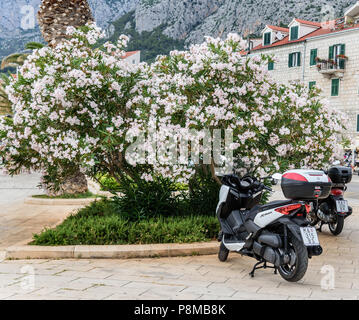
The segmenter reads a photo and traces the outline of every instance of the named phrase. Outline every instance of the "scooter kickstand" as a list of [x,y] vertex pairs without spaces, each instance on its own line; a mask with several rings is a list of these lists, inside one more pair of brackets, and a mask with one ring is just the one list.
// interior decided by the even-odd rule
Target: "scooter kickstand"
[[[255,271],[255,270],[263,268],[266,268],[266,262],[260,261],[258,262],[254,265],[254,266],[252,270],[249,274],[253,279]],[[258,267],[258,265],[261,265],[259,264],[263,264],[263,266]]]
[[[265,261],[259,261],[259,262],[255,264],[252,270],[249,274],[253,279],[255,271],[256,270],[260,269],[273,268],[274,270],[274,274],[278,274],[277,273],[278,268],[275,266],[271,267],[273,266],[267,266],[267,262]],[[258,265],[259,265],[262,264],[264,265],[258,267]]]

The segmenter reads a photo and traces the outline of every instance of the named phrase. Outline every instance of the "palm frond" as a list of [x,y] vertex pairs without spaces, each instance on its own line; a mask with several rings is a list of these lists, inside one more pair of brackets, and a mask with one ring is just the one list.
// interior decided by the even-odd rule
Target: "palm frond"
[[[3,73],[0,73],[0,85],[2,81],[2,83],[6,86],[10,84],[10,80],[9,76]],[[1,89],[1,86],[0,87]]]
[[41,43],[37,42],[30,42],[26,44],[25,47],[26,49],[31,50],[41,49],[41,48],[45,47],[45,45]]
[[4,69],[7,67],[17,67],[22,65],[26,59],[29,54],[21,53],[16,53],[8,56],[3,59],[1,64],[0,69]]
[[4,84],[0,82],[0,115],[3,115],[11,113],[11,106],[12,106],[11,102],[8,98],[8,96],[3,87]]

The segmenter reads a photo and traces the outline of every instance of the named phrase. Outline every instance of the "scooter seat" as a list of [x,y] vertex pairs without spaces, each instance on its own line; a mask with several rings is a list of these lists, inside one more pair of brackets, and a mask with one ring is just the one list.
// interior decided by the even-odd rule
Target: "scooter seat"
[[276,200],[278,201],[273,201],[263,205],[259,205],[255,206],[246,213],[246,220],[250,219],[253,220],[255,220],[254,219],[258,213],[268,210],[278,207],[284,206],[292,203],[292,200]]

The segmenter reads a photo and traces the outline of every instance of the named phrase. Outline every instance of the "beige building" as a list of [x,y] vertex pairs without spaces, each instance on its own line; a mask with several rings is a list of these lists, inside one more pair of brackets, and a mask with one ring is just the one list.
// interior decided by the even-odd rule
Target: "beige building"
[[123,57],[123,59],[129,62],[130,63],[135,64],[139,64],[141,59],[141,51],[129,51],[128,53],[127,51]]
[[252,45],[249,55],[264,54],[274,55],[276,62],[268,64],[268,69],[274,78],[279,82],[286,83],[293,81],[301,81],[310,87],[316,86],[322,89],[322,95],[329,100],[332,107],[346,112],[350,119],[350,132],[355,138],[355,144],[359,147],[359,1],[348,10],[342,18],[321,23],[295,19],[289,24],[288,28],[281,28],[267,25],[262,34],[262,42],[258,45]]

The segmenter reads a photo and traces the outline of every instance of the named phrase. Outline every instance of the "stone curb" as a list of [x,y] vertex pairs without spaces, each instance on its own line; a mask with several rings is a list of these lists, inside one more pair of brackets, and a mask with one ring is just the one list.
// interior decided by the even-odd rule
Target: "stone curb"
[[30,197],[27,197],[24,201],[25,204],[38,205],[52,205],[50,206],[57,205],[62,206],[69,205],[87,205],[91,203],[96,200],[100,199],[100,197],[96,198],[92,198],[74,199],[46,199]]
[[121,259],[136,258],[171,257],[180,256],[203,255],[217,254],[219,245],[218,241],[211,241],[213,242],[182,244],[159,244],[137,245],[99,245],[87,246],[83,245],[73,246],[13,246],[6,249],[6,259],[82,259]]

